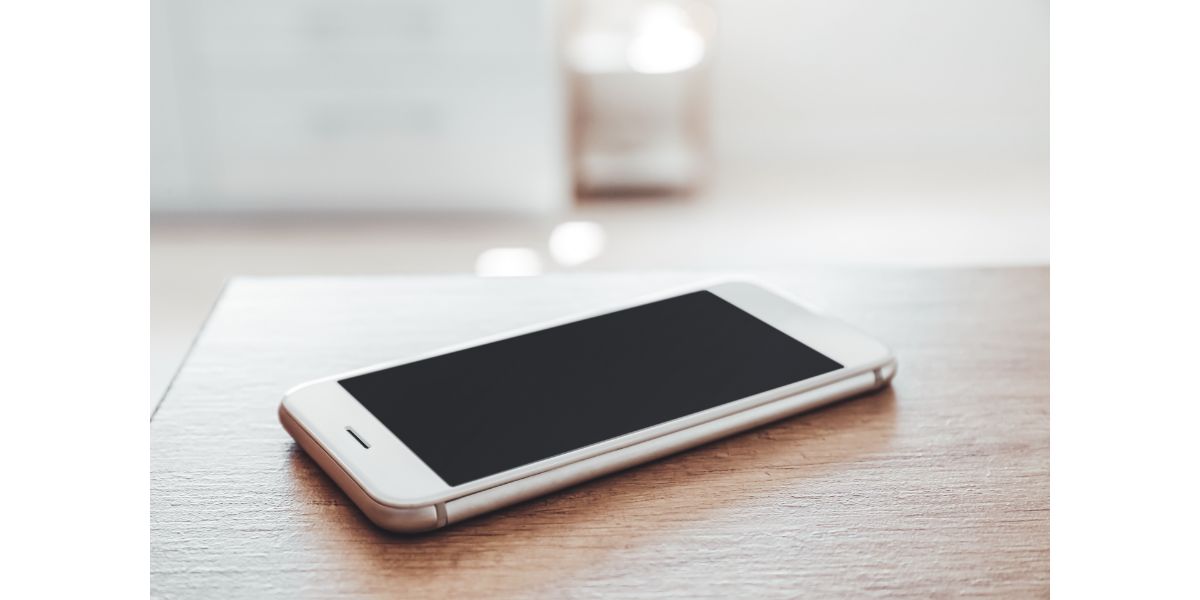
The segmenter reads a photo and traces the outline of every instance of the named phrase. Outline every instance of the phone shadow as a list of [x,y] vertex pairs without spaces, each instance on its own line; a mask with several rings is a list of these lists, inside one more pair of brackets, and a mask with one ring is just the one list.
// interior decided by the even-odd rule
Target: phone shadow
[[351,575],[361,590],[385,593],[403,588],[409,593],[445,593],[447,589],[478,590],[486,578],[486,588],[499,593],[517,594],[561,582],[566,576],[593,568],[612,553],[682,535],[689,535],[762,514],[797,509],[794,499],[805,495],[805,483],[855,468],[891,445],[898,418],[896,394],[892,388],[862,395],[507,508],[432,532],[414,535],[394,534],[375,527],[297,445],[292,447],[289,461],[298,502],[338,507],[335,514],[308,525],[325,552],[339,558],[343,576]]

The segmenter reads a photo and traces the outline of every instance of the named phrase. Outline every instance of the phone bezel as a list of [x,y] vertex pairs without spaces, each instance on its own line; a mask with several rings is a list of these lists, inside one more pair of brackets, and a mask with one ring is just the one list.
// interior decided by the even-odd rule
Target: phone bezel
[[[786,294],[758,281],[727,279],[672,289],[625,303],[479,339],[400,360],[375,365],[302,384],[286,393],[282,407],[375,502],[397,508],[417,508],[441,503],[662,436],[878,369],[892,362],[892,353],[885,345],[845,323],[813,313]],[[587,446],[455,486],[446,483],[382,423],[338,384],[339,380],[581,320],[700,290],[707,290],[839,362],[844,368]],[[351,428],[371,446],[365,449],[346,429]]]

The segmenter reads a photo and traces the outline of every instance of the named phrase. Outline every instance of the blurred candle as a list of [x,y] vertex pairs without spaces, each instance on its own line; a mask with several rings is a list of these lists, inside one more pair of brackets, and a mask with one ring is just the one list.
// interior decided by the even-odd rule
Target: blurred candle
[[530,248],[520,247],[501,247],[484,250],[476,259],[475,268],[476,274],[483,277],[509,277],[532,276],[540,274],[542,270],[541,260],[536,252]]
[[705,125],[706,70],[712,51],[710,42],[714,25],[713,11],[706,2],[654,0],[579,0],[566,52],[573,79],[575,144],[574,164],[577,187],[585,194],[656,191],[677,192],[697,186],[706,156]]
[[594,259],[600,255],[604,250],[606,238],[603,228],[597,223],[585,221],[572,221],[562,223],[555,227],[550,236],[548,244],[551,255],[558,264],[565,266],[577,266]]

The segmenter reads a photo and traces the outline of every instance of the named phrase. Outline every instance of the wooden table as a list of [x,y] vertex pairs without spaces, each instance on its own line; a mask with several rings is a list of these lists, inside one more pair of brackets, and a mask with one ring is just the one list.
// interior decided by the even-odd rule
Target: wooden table
[[156,598],[498,597],[680,597],[1047,596],[1049,576],[1048,270],[1041,268],[955,270],[814,269],[802,272],[755,274],[887,340],[900,356],[900,371],[891,390],[851,400],[430,534],[407,538],[375,529],[278,426],[275,410],[283,392],[297,382],[584,310],[702,278],[710,274],[591,274],[522,279],[480,279],[469,277],[251,278],[231,281],[151,422],[151,591]]

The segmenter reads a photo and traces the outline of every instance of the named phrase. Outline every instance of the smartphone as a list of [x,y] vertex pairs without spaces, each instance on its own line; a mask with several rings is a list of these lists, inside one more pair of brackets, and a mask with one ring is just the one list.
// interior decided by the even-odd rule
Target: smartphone
[[811,312],[791,299],[760,284],[740,280],[718,282],[672,291],[595,313],[550,322],[388,364],[378,365],[300,385],[286,393],[278,412],[284,428],[375,524],[400,533],[430,530],[743,431],[827,403],[886,386],[897,370],[894,355],[884,344],[846,324]]

